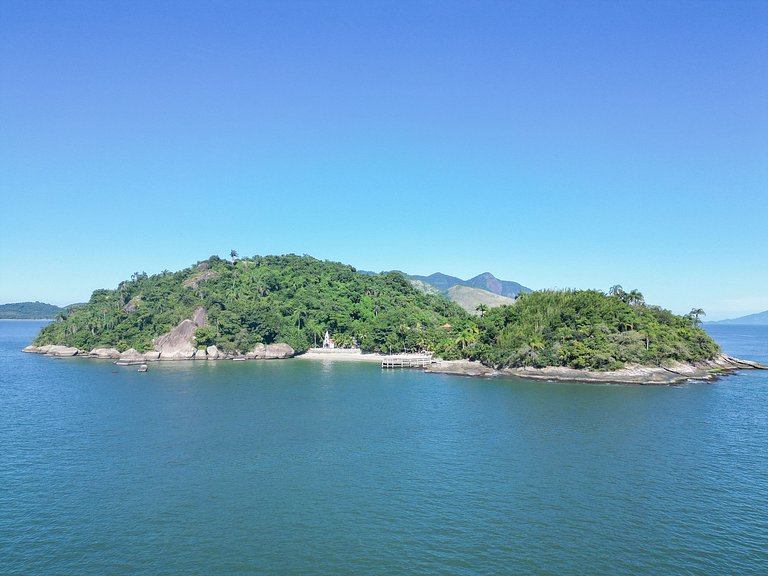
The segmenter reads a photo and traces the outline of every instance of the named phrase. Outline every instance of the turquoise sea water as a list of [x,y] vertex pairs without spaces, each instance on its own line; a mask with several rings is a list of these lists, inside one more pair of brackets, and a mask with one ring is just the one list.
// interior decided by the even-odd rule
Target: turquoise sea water
[[[325,364],[306,360],[153,364],[145,375],[101,361],[47,358],[19,353],[42,323],[0,321],[0,574],[607,574],[768,574],[768,372],[743,372],[716,382],[656,387],[532,383],[510,378],[484,380],[401,371],[382,372],[377,365]],[[768,362],[768,328],[723,326],[710,329],[728,353]]]

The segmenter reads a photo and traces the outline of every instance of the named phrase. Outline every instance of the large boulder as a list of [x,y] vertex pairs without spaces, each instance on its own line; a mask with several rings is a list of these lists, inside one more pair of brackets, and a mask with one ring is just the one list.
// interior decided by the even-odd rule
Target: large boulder
[[207,355],[206,350],[202,349],[198,349],[195,353],[194,358],[196,360],[203,360],[207,359]]
[[22,349],[22,352],[29,353],[40,353],[40,347],[29,345]]
[[257,344],[253,350],[246,353],[245,356],[248,359],[262,359],[266,358],[266,353],[267,347],[263,344]]
[[295,353],[294,349],[287,344],[283,343],[268,344],[270,345],[260,344],[256,345],[254,349],[245,355],[247,359],[283,359],[293,357]]
[[89,355],[93,357],[107,359],[116,359],[120,357],[120,353],[117,349],[113,348],[95,348],[90,351]]
[[277,343],[273,344],[267,345],[265,358],[270,359],[284,359],[293,357],[295,353],[294,349],[289,345],[285,343]]
[[119,359],[126,361],[136,361],[143,360],[144,358],[143,354],[142,354],[133,348],[131,348],[121,353]]
[[206,347],[206,351],[207,359],[218,359],[221,355],[218,349],[215,345],[214,345]]
[[194,333],[197,328],[207,325],[207,313],[203,307],[199,307],[194,311],[192,319],[186,319],[181,322],[172,330],[168,333],[154,340],[154,348],[159,354],[160,360],[175,360],[190,359],[194,358],[197,351],[197,348],[194,342]]
[[70,347],[58,345],[53,345],[48,349],[47,354],[53,356],[65,357],[69,357],[74,356],[78,354],[78,349],[74,347]]

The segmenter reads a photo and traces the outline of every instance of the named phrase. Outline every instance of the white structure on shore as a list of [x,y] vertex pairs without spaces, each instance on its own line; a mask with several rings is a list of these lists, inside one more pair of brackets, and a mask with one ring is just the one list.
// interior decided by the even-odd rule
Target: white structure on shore
[[323,349],[333,349],[336,347],[335,342],[331,339],[328,331],[326,331],[323,343]]

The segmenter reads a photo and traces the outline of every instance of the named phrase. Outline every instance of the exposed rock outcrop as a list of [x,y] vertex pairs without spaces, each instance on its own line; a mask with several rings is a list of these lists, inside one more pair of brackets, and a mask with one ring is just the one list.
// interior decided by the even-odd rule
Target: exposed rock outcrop
[[217,272],[205,269],[200,269],[199,266],[197,267],[202,271],[195,274],[191,277],[184,281],[183,286],[189,288],[196,289],[200,283],[213,278],[217,277],[219,275]]
[[248,352],[244,355],[248,359],[283,359],[293,357],[295,353],[294,349],[289,345],[284,343],[275,343],[267,345],[260,344],[255,347],[253,351]]
[[208,346],[206,349],[206,358],[209,359],[218,359],[221,355],[218,349],[215,345],[211,345],[213,346]]
[[172,330],[168,333],[155,339],[153,343],[155,351],[159,352],[159,360],[173,360],[190,359],[194,358],[198,348],[194,345],[194,333],[197,328],[207,325],[207,313],[203,307],[198,307],[195,311],[192,318],[184,320]]
[[138,361],[144,359],[144,355],[133,348],[131,348],[121,353],[119,359],[125,361]]
[[711,360],[693,363],[674,363],[663,366],[628,365],[621,369],[612,371],[600,371],[577,369],[565,367],[550,367],[538,368],[528,367],[506,368],[496,371],[479,363],[463,360],[434,363],[425,370],[431,372],[476,376],[511,375],[526,379],[571,382],[634,384],[653,385],[673,385],[690,379],[699,380],[713,379],[722,374],[737,370],[748,369],[768,369],[767,367],[755,362],[738,359],[722,354]]
[[48,349],[47,354],[51,356],[68,357],[74,356],[78,354],[79,350],[77,348],[59,345],[53,345]]
[[471,376],[492,376],[498,374],[497,371],[478,362],[465,360],[444,361],[434,362],[428,366],[425,370],[427,372],[444,373],[449,374]]
[[109,359],[116,359],[120,357],[120,353],[117,349],[113,348],[95,348],[90,351],[89,356],[98,358]]
[[690,363],[672,363],[661,366],[628,365],[621,369],[612,371],[594,371],[560,367],[532,368],[506,368],[501,373],[537,380],[607,383],[658,385],[673,385],[689,380],[709,380],[728,372],[745,369],[768,369],[767,367],[755,362],[737,359],[721,353],[712,360]]

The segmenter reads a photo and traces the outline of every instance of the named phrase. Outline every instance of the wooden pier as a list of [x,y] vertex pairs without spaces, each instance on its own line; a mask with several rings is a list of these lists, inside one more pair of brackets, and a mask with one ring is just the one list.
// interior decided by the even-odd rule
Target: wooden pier
[[431,364],[433,359],[431,354],[420,354],[416,355],[412,354],[405,354],[401,355],[395,355],[387,356],[382,359],[381,368],[423,368],[427,367]]

